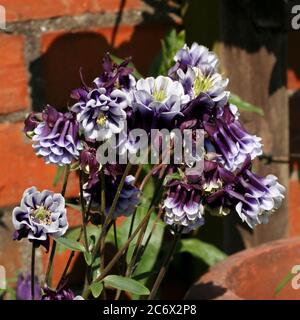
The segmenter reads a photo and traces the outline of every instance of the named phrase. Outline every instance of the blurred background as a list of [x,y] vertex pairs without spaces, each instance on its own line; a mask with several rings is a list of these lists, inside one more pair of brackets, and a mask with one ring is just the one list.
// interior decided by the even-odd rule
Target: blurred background
[[[48,103],[64,111],[70,102],[69,92],[80,85],[79,68],[87,84],[101,72],[101,58],[107,50],[120,59],[131,56],[136,69],[144,76],[156,74],[158,61],[162,56],[162,41],[172,51],[183,39],[175,34],[184,30],[187,43],[197,42],[208,47],[219,55],[223,74],[230,79],[229,90],[249,103],[241,112],[248,131],[263,138],[265,157],[255,163],[256,169],[261,174],[274,173],[289,191],[283,206],[272,218],[268,225],[257,227],[253,232],[240,223],[234,214],[225,218],[209,217],[197,236],[228,254],[273,240],[300,235],[300,189],[299,178],[300,142],[300,32],[291,28],[291,8],[298,1],[270,0],[184,0],[180,1],[132,0],[0,0],[0,4],[6,8],[7,27],[0,34],[0,244],[0,264],[6,266],[8,277],[15,277],[17,270],[27,270],[30,262],[28,245],[12,242],[11,210],[18,203],[25,188],[34,185],[39,189],[51,188],[56,169],[35,157],[30,143],[21,132],[25,115],[32,110],[39,111]],[[175,263],[169,277],[176,275],[177,282],[168,281],[168,288],[174,286],[175,296],[180,297],[194,279],[207,269],[207,265],[196,263],[188,255],[177,259],[184,259],[186,267],[178,271]],[[77,196],[78,190],[75,180],[68,187],[68,197]],[[69,211],[69,218],[74,226],[80,218],[78,213]],[[38,267],[42,270],[44,261],[40,257]],[[186,268],[190,268],[190,275],[186,275]],[[60,185],[53,189],[60,190]],[[56,268],[60,269],[58,260]]]

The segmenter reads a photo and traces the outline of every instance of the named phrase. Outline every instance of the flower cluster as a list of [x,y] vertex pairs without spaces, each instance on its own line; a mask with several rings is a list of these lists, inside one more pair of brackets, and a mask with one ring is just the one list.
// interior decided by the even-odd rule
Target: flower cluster
[[[90,207],[91,212],[100,211],[103,187],[105,185],[105,215],[109,212],[124,171],[123,165],[115,163],[103,165],[97,157],[97,149],[115,136],[125,151],[132,152],[136,143],[135,137],[130,136],[134,129],[141,128],[148,134],[154,129],[179,129],[183,133],[185,129],[200,130],[204,131],[204,140],[203,155],[192,154],[192,164],[174,163],[169,166],[170,175],[165,185],[164,212],[164,221],[174,229],[187,232],[203,225],[205,212],[217,213],[224,215],[234,211],[251,227],[261,223],[265,223],[272,212],[279,207],[284,195],[284,187],[279,184],[275,176],[260,177],[251,170],[251,161],[262,154],[261,138],[249,133],[241,123],[237,107],[229,103],[228,79],[222,76],[218,68],[219,62],[217,56],[205,47],[194,43],[191,47],[185,46],[175,54],[174,63],[167,75],[135,79],[130,68],[128,59],[120,64],[115,64],[107,53],[103,60],[103,72],[88,86],[82,80],[82,86],[72,91],[71,96],[74,102],[66,113],[62,113],[49,106],[40,114],[30,113],[25,122],[25,131],[28,137],[32,138],[36,154],[43,157],[48,164],[68,165],[78,161],[78,166],[85,174],[83,189],[85,202]],[[45,221],[57,216],[42,196],[38,197],[38,203],[27,200],[35,191],[28,190],[20,208],[14,210],[14,221],[17,231],[16,238],[27,236],[31,239],[45,240],[47,233],[52,232],[54,220],[48,225]],[[139,202],[141,192],[134,184],[134,176],[128,175],[125,180],[113,214],[113,218],[132,214]],[[196,161],[204,161],[203,171],[190,168]],[[67,223],[61,223],[62,229]]]
[[[183,116],[178,118],[177,124],[181,130],[189,128],[204,130],[204,140],[203,171],[192,170],[184,165],[172,167],[172,179],[166,184],[167,196],[164,203],[165,211],[164,221],[177,231],[179,227],[184,233],[193,230],[204,224],[204,213],[209,212],[213,214],[226,215],[231,212],[235,212],[252,228],[258,224],[268,222],[269,217],[275,210],[279,208],[284,197],[285,188],[277,182],[277,178],[270,174],[266,178],[256,175],[251,169],[251,160],[262,154],[261,138],[251,134],[245,129],[240,121],[237,107],[229,103],[229,92],[225,90],[229,79],[223,79],[218,70],[218,57],[206,48],[195,43],[190,48],[186,45],[178,51],[174,58],[175,63],[168,73],[170,78],[179,82],[190,99],[187,103],[181,105],[180,109]],[[174,178],[178,173],[180,177]]]

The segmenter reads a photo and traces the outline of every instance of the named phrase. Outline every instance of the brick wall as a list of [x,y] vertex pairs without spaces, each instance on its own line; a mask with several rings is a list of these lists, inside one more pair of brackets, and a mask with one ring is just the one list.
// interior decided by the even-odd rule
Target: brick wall
[[[145,75],[152,60],[160,47],[160,41],[170,21],[166,12],[162,9],[153,6],[151,1],[127,0],[49,0],[1,0],[0,4],[6,8],[7,30],[0,33],[0,152],[1,156],[0,165],[0,220],[0,263],[8,268],[8,276],[14,276],[16,268],[27,269],[29,262],[26,243],[19,245],[10,240],[12,231],[10,220],[11,212],[14,205],[18,204],[24,189],[35,184],[39,189],[48,188],[60,191],[60,186],[53,188],[52,181],[56,170],[54,166],[44,164],[43,160],[36,157],[30,143],[21,132],[25,115],[31,110],[40,110],[47,102],[63,110],[68,105],[70,90],[77,87],[80,83],[78,70],[81,66],[86,83],[98,75],[101,69],[101,57],[105,52],[109,51],[120,57],[132,56],[139,71]],[[70,197],[78,194],[77,184],[73,176],[67,193]]]

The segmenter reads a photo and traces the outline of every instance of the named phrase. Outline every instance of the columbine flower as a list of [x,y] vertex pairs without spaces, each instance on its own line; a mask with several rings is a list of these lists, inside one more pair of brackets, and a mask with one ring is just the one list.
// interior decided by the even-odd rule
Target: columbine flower
[[25,130],[33,129],[32,135],[32,139],[34,143],[33,146],[37,155],[43,157],[46,163],[51,163],[59,165],[65,165],[70,164],[79,157],[79,150],[81,150],[81,144],[78,138],[78,131],[79,127],[73,115],[69,112],[64,114],[59,112],[54,108],[48,105],[42,114],[42,121],[38,124],[32,121],[33,114],[30,115],[25,122]]
[[77,114],[77,119],[80,124],[80,128],[84,133],[85,137],[91,140],[103,141],[110,138],[114,134],[120,133],[124,127],[126,118],[126,114],[124,110],[127,106],[127,96],[125,92],[115,88],[113,91],[109,92],[103,87],[93,89],[89,92],[81,93],[79,101],[72,106],[71,110]]
[[153,128],[168,127],[176,116],[182,115],[181,111],[183,107],[189,100],[188,95],[185,95],[183,87],[178,81],[174,81],[168,77],[160,76],[156,78],[150,77],[138,80],[136,86],[136,90],[131,91],[130,100],[130,104],[133,109],[135,117],[138,117],[138,123],[139,127],[143,127],[149,130]]
[[178,51],[175,56],[174,59],[176,63],[174,67],[169,70],[169,75],[173,75],[179,68],[185,71],[187,70],[187,67],[197,67],[201,68],[201,72],[204,74],[214,74],[217,70],[219,62],[216,54],[208,50],[209,49],[196,43],[193,43],[190,49],[185,43],[183,48]]
[[234,179],[231,178],[226,180],[221,189],[211,194],[206,198],[206,202],[211,206],[215,208],[224,206],[227,212],[228,210],[235,211],[239,214],[240,218],[252,228],[259,224],[268,222],[270,216],[275,210],[279,208],[284,198],[285,189],[282,185],[278,183],[277,178],[273,175],[269,175],[266,177],[261,177],[252,172],[250,169],[251,162],[250,157],[247,157],[243,166]]
[[277,182],[277,177],[273,175],[269,175],[266,177],[261,177],[255,174],[248,169],[246,169],[238,178],[238,184],[237,191],[233,191],[229,190],[228,193],[231,197],[235,197],[238,202],[235,207],[235,208],[241,219],[247,223],[252,228],[258,224],[267,223],[269,220],[269,216],[277,209],[281,206],[282,201],[284,198],[285,188]]
[[228,84],[228,79],[223,79],[221,74],[218,73],[218,58],[214,53],[209,51],[206,47],[194,43],[190,48],[186,45],[178,51],[174,58],[176,65],[169,70],[169,74],[172,78],[180,81],[184,88],[186,93],[190,95],[191,99],[197,98],[201,93],[205,93],[216,103],[223,106],[227,101],[229,96],[229,92],[225,90]]
[[[16,300],[32,300],[31,291],[31,275],[29,274],[25,275],[19,272],[18,276],[16,288]],[[41,298],[41,288],[39,284],[38,279],[39,278],[35,277],[34,282],[35,283],[34,298],[36,300],[40,300]]]
[[48,190],[39,191],[34,187],[25,190],[19,207],[17,207],[13,210],[12,217],[13,224],[16,230],[14,234],[14,240],[20,240],[26,238],[38,245],[42,244],[47,250],[49,246],[49,236],[57,238],[63,235],[66,231],[68,227],[67,216],[66,218],[65,200],[61,194],[52,192]]
[[164,202],[165,211],[164,220],[167,224],[171,225],[173,229],[178,229],[185,233],[196,229],[204,224],[204,219],[203,217],[204,209],[203,205],[201,201],[201,194],[199,188],[190,184],[183,182],[179,180],[174,180],[168,184],[169,188],[169,192],[167,197]]
[[186,93],[190,95],[191,99],[198,97],[201,93],[205,93],[216,103],[220,105],[224,105],[227,101],[229,96],[229,91],[225,90],[228,84],[228,79],[223,79],[220,73],[211,74],[206,75],[202,73],[201,68],[197,67],[189,67],[185,73],[181,68],[177,72],[178,78],[184,88]]
[[[134,186],[134,182],[135,178],[129,174],[126,178],[114,211],[113,217],[116,218],[120,216],[128,216],[132,214],[139,203],[140,190]],[[105,196],[106,214],[108,214],[112,204],[114,198],[116,194],[117,189],[120,182],[120,175],[116,179],[111,176],[105,175]],[[88,204],[92,200],[92,208],[100,210],[99,209],[101,206],[101,184],[100,179],[98,182],[89,188],[87,188],[88,184],[84,184],[84,196]]]
[[218,115],[214,122],[204,121],[204,127],[214,144],[218,153],[222,154],[223,158],[222,161],[224,164],[226,169],[233,171],[242,166],[250,154],[251,160],[262,154],[261,138],[254,135],[249,134],[242,125],[238,119],[237,121],[236,115],[232,113],[230,106],[226,105],[223,110],[221,115]]

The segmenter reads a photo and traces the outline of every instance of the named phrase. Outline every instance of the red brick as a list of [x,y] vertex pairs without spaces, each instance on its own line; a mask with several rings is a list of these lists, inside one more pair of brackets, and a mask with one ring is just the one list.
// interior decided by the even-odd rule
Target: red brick
[[24,58],[24,38],[21,36],[15,36],[0,34],[0,85],[1,89],[0,102],[0,114],[4,114],[28,108],[29,102],[27,87],[28,81]]
[[300,79],[297,75],[295,71],[292,69],[288,69],[287,74],[287,81],[288,89],[292,90],[296,90],[300,89]]
[[300,36],[299,32],[291,31],[288,34],[288,62],[287,85],[288,89],[299,89],[300,87],[300,62],[299,58],[300,54],[300,50],[299,46]]
[[[120,0],[55,0],[51,1],[47,0],[7,0],[2,0],[1,3],[6,9],[7,19],[8,22],[36,19],[42,19],[61,16],[78,15],[89,12],[93,13],[105,11],[119,11]],[[136,9],[140,8],[142,1],[138,0],[127,0],[126,3],[125,9]]]
[[65,31],[54,32],[43,35],[41,40],[42,56],[42,67],[46,93],[45,94],[46,102],[59,107],[65,106],[69,100],[69,93],[80,84],[79,72],[79,68],[82,67],[85,81],[88,83],[98,76],[101,69],[101,57],[108,51],[120,57],[125,57],[132,56],[133,63],[142,74],[147,74],[150,65],[160,48],[160,41],[163,36],[165,31],[165,27],[160,25],[154,26],[120,26],[117,31],[113,45],[112,40],[114,29],[110,28],[80,30],[76,32],[68,33]]
[[[0,152],[1,156],[0,169],[1,174],[0,187],[0,207],[13,205],[19,203],[24,190],[29,187],[36,186],[39,190],[46,189],[60,191],[61,186],[53,187],[52,182],[56,172],[56,167],[52,165],[46,165],[42,159],[35,156],[29,139],[25,138],[22,132],[23,124],[21,123],[16,123],[12,124],[0,124]],[[67,190],[67,196],[74,196],[78,195],[78,184],[77,179],[72,173]]]

